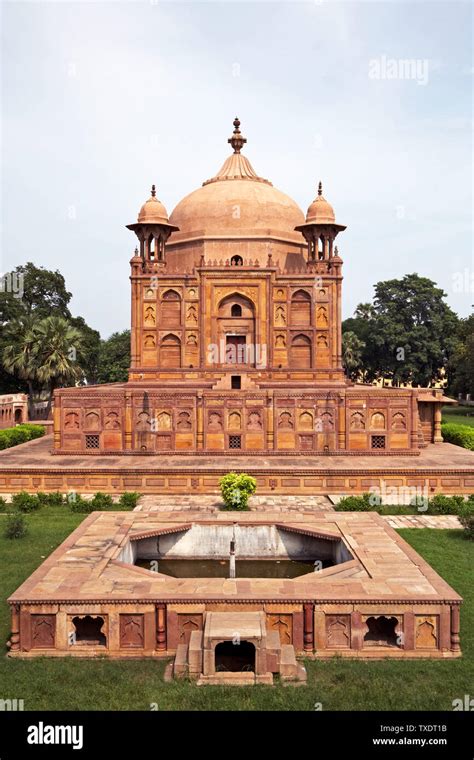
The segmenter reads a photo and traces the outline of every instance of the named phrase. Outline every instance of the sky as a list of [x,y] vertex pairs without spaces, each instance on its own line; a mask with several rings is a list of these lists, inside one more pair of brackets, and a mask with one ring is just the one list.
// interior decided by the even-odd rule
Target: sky
[[230,151],[227,141],[237,114],[247,143],[244,151],[258,174],[295,199],[304,211],[315,197],[318,180],[322,180],[326,199],[334,206],[338,222],[348,227],[338,238],[339,252],[344,261],[343,317],[351,316],[358,303],[372,300],[374,283],[413,272],[430,278],[446,291],[448,303],[461,317],[470,315],[474,301],[474,260],[472,240],[472,6],[453,0],[430,2],[337,2],[326,0],[307,2],[147,2],[2,2],[1,143],[2,154],[0,274],[28,261],[61,271],[73,296],[70,306],[104,337],[130,326],[129,262],[137,239],[124,225],[134,222],[153,182],[169,214],[179,200],[216,173]]

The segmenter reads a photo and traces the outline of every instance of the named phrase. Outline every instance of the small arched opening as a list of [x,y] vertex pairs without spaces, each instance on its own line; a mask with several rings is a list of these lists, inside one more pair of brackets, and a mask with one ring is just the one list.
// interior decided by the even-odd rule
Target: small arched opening
[[246,641],[227,641],[217,644],[215,650],[215,668],[216,672],[220,672],[224,671],[231,672],[255,672],[255,664],[256,652],[254,643]]
[[235,255],[231,257],[231,265],[234,266],[242,266],[243,264],[243,259],[242,257],[238,255]]
[[242,306],[239,304],[233,304],[231,307],[231,316],[234,317],[241,317],[242,315]]

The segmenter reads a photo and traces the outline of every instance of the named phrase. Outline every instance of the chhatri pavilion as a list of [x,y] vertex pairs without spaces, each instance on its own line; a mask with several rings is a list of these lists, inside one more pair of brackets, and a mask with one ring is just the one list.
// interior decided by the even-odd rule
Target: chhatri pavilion
[[335,238],[344,230],[320,186],[305,215],[293,200],[257,174],[242,151],[246,141],[237,118],[229,141],[232,151],[218,172],[179,202],[170,217],[152,187],[151,196],[141,208],[136,222],[127,226],[139,239],[131,263],[131,363],[128,382],[84,388],[63,388],[55,393],[54,453],[59,454],[239,454],[407,454],[417,454],[429,443],[441,442],[441,406],[445,401],[440,390],[411,388],[382,388],[351,383],[343,374],[341,341],[341,296],[343,263]]

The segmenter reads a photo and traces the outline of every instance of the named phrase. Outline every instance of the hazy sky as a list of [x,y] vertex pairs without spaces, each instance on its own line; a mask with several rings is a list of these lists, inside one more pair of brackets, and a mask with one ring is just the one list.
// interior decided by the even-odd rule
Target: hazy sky
[[472,248],[472,9],[469,3],[445,2],[164,2],[2,2],[2,242],[0,273],[28,260],[62,272],[74,297],[70,308],[105,336],[129,326],[129,263],[136,237],[123,226],[134,221],[153,181],[169,214],[179,200],[216,172],[229,152],[226,141],[237,113],[248,141],[245,151],[256,171],[306,208],[314,198],[319,178],[340,222],[349,228],[337,239],[344,263],[344,316],[349,316],[358,302],[371,300],[373,283],[415,271],[434,280],[447,291],[450,305],[465,317],[474,301],[474,265]]

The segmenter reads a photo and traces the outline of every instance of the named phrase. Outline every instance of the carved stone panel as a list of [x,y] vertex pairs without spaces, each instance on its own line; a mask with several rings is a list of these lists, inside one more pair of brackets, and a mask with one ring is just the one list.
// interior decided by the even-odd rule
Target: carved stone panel
[[180,644],[184,643],[188,644],[192,632],[196,630],[203,630],[203,615],[198,613],[196,614],[188,614],[180,613],[178,616],[178,643]]
[[144,644],[144,614],[120,614],[120,648],[143,648]]
[[281,644],[293,644],[293,618],[292,614],[277,614],[267,614],[266,618],[268,631],[277,630],[279,634]]
[[438,649],[438,616],[417,616],[415,618],[415,648],[420,649]]
[[340,615],[326,615],[326,644],[327,648],[350,648],[351,634],[351,620],[349,614],[344,614]]
[[54,614],[39,615],[34,613],[31,617],[31,634],[32,648],[54,648],[55,644],[55,639],[56,617]]

